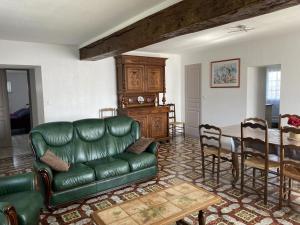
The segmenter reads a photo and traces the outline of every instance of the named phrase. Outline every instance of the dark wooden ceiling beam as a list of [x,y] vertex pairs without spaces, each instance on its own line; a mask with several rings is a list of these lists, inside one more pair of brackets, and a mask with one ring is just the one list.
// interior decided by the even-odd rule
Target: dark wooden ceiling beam
[[80,60],[97,60],[117,55],[140,48],[169,39],[178,36],[199,31],[237,21],[268,13],[285,8],[300,4],[300,0],[183,0],[183,1],[169,7],[134,23],[110,35],[84,47],[80,48]]

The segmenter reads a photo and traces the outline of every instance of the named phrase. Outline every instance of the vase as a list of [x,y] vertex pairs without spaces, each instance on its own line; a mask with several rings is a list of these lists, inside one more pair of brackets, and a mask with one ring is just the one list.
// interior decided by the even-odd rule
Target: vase
[[290,132],[289,135],[289,139],[297,141],[300,141],[300,134],[295,134],[297,133]]

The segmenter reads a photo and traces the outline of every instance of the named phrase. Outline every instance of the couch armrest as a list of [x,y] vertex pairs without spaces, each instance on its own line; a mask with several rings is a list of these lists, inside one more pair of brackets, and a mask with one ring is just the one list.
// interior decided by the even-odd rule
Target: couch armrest
[[0,202],[0,224],[7,225],[18,225],[18,223],[17,214],[15,209],[10,203],[4,202]]
[[146,152],[149,152],[156,155],[158,154],[159,144],[158,142],[152,142],[148,147],[146,150]]
[[47,165],[41,162],[37,161],[36,160],[33,164],[34,169],[39,175],[39,181],[41,189],[40,192],[41,192],[43,197],[44,197],[45,203],[49,210],[50,208],[50,199],[52,195],[52,186],[53,174],[51,168]]
[[49,166],[44,163],[39,161],[35,161],[33,164],[33,166],[35,170],[36,171],[40,174],[42,172],[46,173],[51,182],[52,182],[53,176],[52,170]]
[[26,191],[31,191],[36,190],[38,189],[37,184],[37,177],[35,173],[29,172],[31,173],[19,174],[11,176],[1,177],[0,180],[0,195],[5,195],[13,193],[21,192]]

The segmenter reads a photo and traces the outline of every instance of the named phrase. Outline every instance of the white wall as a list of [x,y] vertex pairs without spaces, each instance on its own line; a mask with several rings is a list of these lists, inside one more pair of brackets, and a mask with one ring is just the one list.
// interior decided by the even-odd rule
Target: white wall
[[[300,34],[297,32],[286,35],[274,36],[262,39],[254,40],[226,45],[218,47],[195,51],[182,55],[182,61],[183,65],[198,63],[202,63],[202,122],[213,123],[217,125],[222,126],[233,124],[237,124],[245,118],[247,114],[247,73],[248,67],[253,67],[277,64],[281,64],[282,73],[281,94],[281,105],[280,109],[281,113],[293,113],[300,114],[300,101],[295,100],[299,94],[300,72],[299,68]],[[220,88],[210,88],[209,83],[210,69],[209,62],[218,60],[229,59],[232,58],[241,58],[241,87],[228,89]]]
[[[70,121],[83,118],[98,117],[99,108],[110,107],[116,107],[117,103],[116,94],[116,79],[114,58],[109,58],[98,61],[80,61],[78,55],[78,49],[73,46],[67,46],[46,44],[0,40],[0,67],[8,67],[11,65],[19,65],[22,67],[40,67],[42,78],[45,122],[51,121],[66,120]],[[180,80],[180,68],[181,65],[179,56],[171,55],[167,63],[166,73],[167,85],[167,100],[180,104],[181,100],[178,91]]]
[[6,74],[8,83],[9,82],[11,82],[11,86],[12,92],[8,93],[9,105],[9,109],[10,113],[16,112],[18,110],[22,108],[28,108],[27,104],[29,104],[29,91],[28,86],[27,71],[9,70],[7,70]]
[[266,92],[266,67],[249,67],[247,73],[247,118],[252,117],[265,118]]
[[115,74],[114,59],[110,58],[103,60],[94,62],[78,61],[78,51],[77,47],[34,43],[10,41],[0,40],[0,64],[5,65],[25,65],[40,66],[42,77],[45,121],[70,120],[91,117],[98,117],[98,112],[99,108],[104,107],[116,106],[116,93]]

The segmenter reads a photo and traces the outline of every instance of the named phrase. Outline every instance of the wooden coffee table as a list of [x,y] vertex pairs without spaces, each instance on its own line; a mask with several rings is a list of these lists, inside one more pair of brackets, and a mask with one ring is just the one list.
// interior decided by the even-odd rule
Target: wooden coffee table
[[92,215],[93,220],[95,221],[97,225],[149,225],[165,225],[180,221],[186,216],[190,215],[194,212],[199,211],[198,217],[200,225],[206,224],[204,219],[203,210],[212,205],[219,203],[222,199],[220,197],[205,190],[189,183],[183,182],[183,183],[166,188],[154,193],[150,193],[132,200],[101,210],[95,211]]

